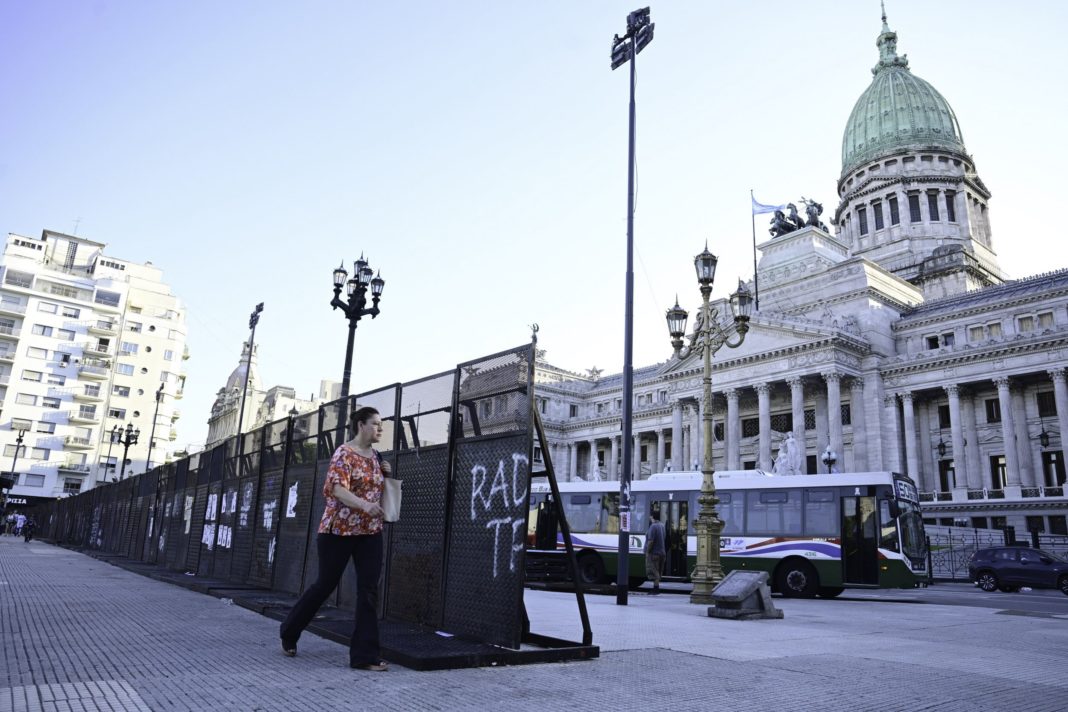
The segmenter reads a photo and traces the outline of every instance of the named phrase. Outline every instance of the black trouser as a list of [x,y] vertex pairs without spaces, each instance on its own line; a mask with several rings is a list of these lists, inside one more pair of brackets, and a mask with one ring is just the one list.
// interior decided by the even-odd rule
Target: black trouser
[[320,607],[337,587],[349,559],[353,560],[357,581],[357,591],[354,628],[350,642],[350,663],[354,665],[380,663],[377,611],[379,578],[383,559],[382,534],[347,536],[320,533],[317,537],[318,565],[318,579],[303,594],[280,626],[280,635],[284,643],[295,644]]

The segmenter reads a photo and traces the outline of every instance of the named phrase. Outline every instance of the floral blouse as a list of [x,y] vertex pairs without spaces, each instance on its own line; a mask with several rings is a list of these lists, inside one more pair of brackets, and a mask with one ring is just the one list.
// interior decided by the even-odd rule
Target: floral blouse
[[362,511],[349,507],[333,496],[334,485],[340,485],[358,497],[374,503],[380,503],[383,489],[383,476],[379,461],[376,457],[364,457],[347,444],[343,444],[335,452],[330,463],[323,491],[326,498],[326,504],[318,532],[344,536],[377,534],[383,530],[383,518],[373,517]]

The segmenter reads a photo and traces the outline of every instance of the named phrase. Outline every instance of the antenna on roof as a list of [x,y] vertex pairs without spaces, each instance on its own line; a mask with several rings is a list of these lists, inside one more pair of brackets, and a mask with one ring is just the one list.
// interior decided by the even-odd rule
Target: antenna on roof
[[79,217],[75,219],[72,234],[76,236],[81,220],[80,216]]

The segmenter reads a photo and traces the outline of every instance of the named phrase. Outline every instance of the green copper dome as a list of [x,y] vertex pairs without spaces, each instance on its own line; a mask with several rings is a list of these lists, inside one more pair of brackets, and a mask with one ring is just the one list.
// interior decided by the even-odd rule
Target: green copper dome
[[908,67],[907,56],[898,56],[896,52],[897,35],[887,27],[884,11],[882,32],[877,39],[881,59],[872,70],[874,77],[871,84],[857,101],[847,122],[842,143],[842,176],[864,163],[903,148],[922,150],[946,150],[966,155],[960,128],[954,112],[944,97],[927,82],[911,73]]

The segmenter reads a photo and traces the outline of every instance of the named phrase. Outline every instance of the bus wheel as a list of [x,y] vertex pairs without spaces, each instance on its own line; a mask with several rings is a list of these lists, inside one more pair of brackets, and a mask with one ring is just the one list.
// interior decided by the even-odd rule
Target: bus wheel
[[792,597],[813,598],[819,590],[818,575],[813,566],[803,559],[789,559],[780,564],[777,576],[777,586],[780,593],[785,597]]
[[822,598],[834,598],[842,594],[845,588],[841,587],[820,587],[819,592],[819,596]]
[[601,583],[605,575],[605,568],[600,556],[594,553],[585,553],[578,557],[578,565],[579,577],[584,584],[594,584]]

